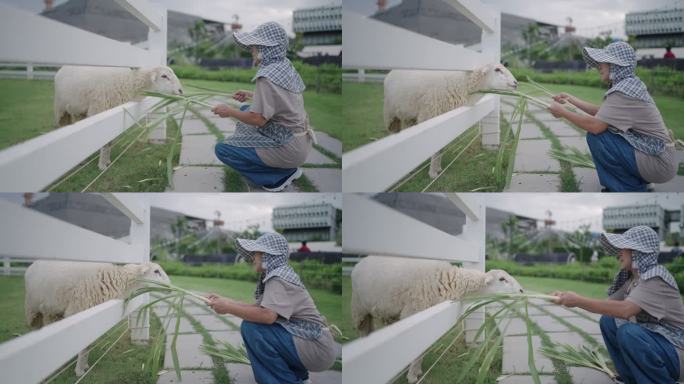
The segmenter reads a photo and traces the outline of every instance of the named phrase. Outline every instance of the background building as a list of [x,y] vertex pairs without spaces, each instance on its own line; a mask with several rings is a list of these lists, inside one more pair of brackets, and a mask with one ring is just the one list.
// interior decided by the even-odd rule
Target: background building
[[509,221],[511,217],[515,217],[516,221],[517,229],[524,233],[528,233],[531,236],[537,232],[537,219],[523,216],[494,208],[488,207],[486,209],[486,236],[491,239],[501,240],[506,239],[508,235],[504,232],[503,223]]
[[319,45],[342,45],[342,5],[328,5],[294,10],[293,15],[293,31],[297,34],[301,34],[301,42],[304,46]]
[[[30,208],[56,218],[109,237],[117,238],[128,237],[130,228],[130,219],[113,206],[102,195],[86,193],[51,193],[46,197],[28,204]],[[177,223],[179,218],[184,218],[187,222],[188,228],[194,231],[206,231],[208,219],[191,216],[161,208],[151,207],[150,213],[151,217],[151,239],[171,239],[175,238],[171,225]]]
[[668,231],[665,216],[665,211],[661,206],[654,204],[648,205],[628,206],[612,207],[608,207],[603,210],[603,225],[606,231],[618,233],[621,233],[632,227],[640,225],[645,225],[651,227],[659,233],[661,240],[663,239]]
[[684,47],[684,9],[675,9],[662,9],[627,13],[625,19],[625,31],[628,36],[635,36],[632,45],[636,48],[665,48],[666,46],[679,47]]
[[[477,47],[481,41],[482,29],[460,13],[452,6],[441,0],[405,0],[400,3],[387,9],[381,8],[372,18],[453,44],[460,44]],[[511,14],[501,13],[501,46],[521,46],[526,44],[522,32],[527,29],[530,24],[536,25],[539,30],[539,36],[546,41],[555,41],[558,37],[558,26]]]
[[336,209],[333,205],[325,203],[319,204],[288,206],[274,208],[272,215],[272,225],[274,229],[284,235],[289,242],[300,241],[335,241],[341,225],[341,210]]

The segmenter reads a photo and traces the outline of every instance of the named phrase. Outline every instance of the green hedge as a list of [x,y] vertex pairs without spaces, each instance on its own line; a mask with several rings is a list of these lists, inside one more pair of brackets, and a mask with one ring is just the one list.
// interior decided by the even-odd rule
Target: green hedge
[[[302,78],[308,89],[319,92],[341,93],[341,68],[335,65],[330,64],[326,64],[316,67],[296,61],[292,63]],[[250,83],[256,72],[256,68],[230,68],[218,70],[209,70],[196,66],[171,65],[171,66],[178,78],[233,82]]]
[[[486,269],[503,269],[513,276],[525,276],[564,279],[610,284],[619,268],[619,264],[616,258],[610,257],[603,257],[595,264],[587,264],[579,263],[555,265],[537,265],[527,266],[508,261],[490,260],[486,261]],[[684,293],[684,258],[677,258],[673,263],[666,265],[668,269],[673,275],[679,286],[680,292]]]
[[[605,84],[600,80],[600,76],[596,70],[576,72],[568,71],[557,71],[548,73],[538,72],[532,69],[524,68],[510,68],[513,75],[520,81],[526,81],[528,76],[533,80],[538,82],[587,86],[605,88]],[[642,68],[637,68],[637,74],[646,85],[650,93],[678,97],[684,97],[684,72],[674,70],[664,67],[652,68],[654,69]]]
[[[232,280],[257,281],[259,274],[255,272],[254,267],[246,263],[230,264],[206,264],[195,266],[180,262],[168,261],[158,261],[168,275],[175,275],[199,277],[231,279]],[[290,262],[290,264],[299,275],[302,280],[307,287],[322,289],[341,294],[342,292],[342,268],[341,263],[333,264],[324,264],[314,260],[307,260],[300,262]]]

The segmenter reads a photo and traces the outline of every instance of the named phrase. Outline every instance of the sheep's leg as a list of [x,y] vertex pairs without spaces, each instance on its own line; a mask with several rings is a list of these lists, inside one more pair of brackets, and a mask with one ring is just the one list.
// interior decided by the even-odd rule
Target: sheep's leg
[[408,372],[407,375],[407,379],[408,383],[412,384],[417,382],[419,376],[421,376],[423,372],[421,367],[422,365],[422,357],[420,357],[412,362],[409,366]]
[[365,316],[361,319],[361,320],[356,326],[357,332],[360,337],[362,337],[366,336],[374,331],[374,321],[373,317],[369,314]]
[[431,157],[431,161],[430,165],[429,174],[430,178],[433,179],[437,178],[438,176],[442,171],[441,163],[441,159],[442,155],[440,151]]
[[89,352],[87,348],[82,350],[81,350],[78,355],[75,371],[76,376],[79,377],[85,374],[89,367],[88,360],[88,356]]
[[395,133],[399,132],[401,129],[401,122],[397,117],[393,118],[388,126],[388,131]]
[[98,168],[101,170],[105,170],[111,163],[110,156],[111,154],[112,142],[110,142],[101,148],[100,152],[100,156],[98,164]]

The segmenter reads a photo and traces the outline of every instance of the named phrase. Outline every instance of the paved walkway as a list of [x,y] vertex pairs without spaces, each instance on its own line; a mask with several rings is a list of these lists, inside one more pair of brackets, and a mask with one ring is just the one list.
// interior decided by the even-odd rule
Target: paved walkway
[[[598,320],[601,316],[577,309],[570,309],[540,300],[534,300],[529,307],[530,319],[540,327],[546,336],[543,338],[558,343],[566,343],[577,347],[581,345],[596,345],[605,348],[600,332]],[[505,378],[499,381],[500,384],[527,384],[533,382],[529,375],[527,333],[525,321],[517,317],[510,318],[510,323],[505,327],[507,321],[503,320],[498,327],[504,332],[502,374]],[[542,355],[537,349],[546,342],[541,336],[534,334],[532,338],[536,366],[543,384],[556,384],[555,368],[552,361]],[[598,371],[586,368],[574,367],[568,367],[568,372],[574,384],[613,384],[608,376]]]
[[[235,132],[235,120],[217,117],[206,107],[197,108],[206,118],[206,122],[201,120],[191,113],[187,113],[182,128],[182,140],[179,165],[173,171],[173,191],[180,192],[221,192],[226,190],[225,180],[225,167],[216,157],[214,153],[214,147],[218,140],[218,132],[226,138]],[[322,132],[316,131],[318,145],[313,148],[303,167],[304,174],[315,188],[321,192],[341,192],[341,168],[342,142]],[[259,192],[263,190],[243,180],[249,191]],[[295,181],[285,192],[296,192],[300,191]],[[222,102],[222,100],[208,100],[209,104]],[[215,127],[210,130],[207,126],[207,122]]]
[[[562,146],[576,148],[585,153],[590,153],[586,141],[586,132],[563,120],[555,118],[546,110],[538,106],[529,104],[528,109],[528,115],[523,121],[520,139],[515,158],[514,170],[509,188],[505,191],[514,192],[561,192],[560,163],[549,155],[549,151],[552,147],[552,143],[548,136],[556,137]],[[589,168],[571,167],[580,192],[600,192],[602,188],[595,170]],[[684,176],[677,175],[673,180],[667,183],[654,185],[654,192],[671,192],[684,190]],[[506,120],[510,121],[510,117],[514,109],[515,98],[502,97],[501,112]],[[684,151],[677,151],[677,158],[680,163],[684,162]],[[517,119],[512,124],[517,130]],[[539,125],[543,125],[543,130]]]
[[[216,382],[213,372],[216,362],[209,356],[200,351],[200,346],[209,338],[214,341],[225,341],[237,346],[243,344],[239,329],[242,320],[232,315],[217,315],[204,304],[186,299],[183,310],[187,316],[181,318],[179,333],[177,341],[177,350],[181,371],[182,383],[195,384],[212,384]],[[173,331],[175,327],[175,317],[168,322],[165,359],[163,368],[166,372],[159,376],[157,384],[178,383],[173,364],[170,348]],[[224,364],[232,384],[256,384],[250,366],[242,364]],[[309,375],[313,384],[341,384],[342,375],[341,371],[331,371],[313,372]],[[166,323],[166,315],[168,308],[167,304],[154,305],[154,312],[160,318],[162,325]]]

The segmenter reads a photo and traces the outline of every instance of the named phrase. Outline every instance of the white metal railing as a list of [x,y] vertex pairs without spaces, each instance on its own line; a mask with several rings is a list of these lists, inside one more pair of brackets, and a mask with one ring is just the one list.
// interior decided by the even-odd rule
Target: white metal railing
[[[343,15],[343,39],[352,43],[345,45],[343,64],[344,68],[374,69],[401,69],[456,70],[466,71],[478,68],[487,64],[498,63],[500,59],[500,11],[482,4],[477,0],[447,0],[461,13],[483,29],[481,43],[481,53],[462,46],[448,43],[347,11]],[[499,95],[486,95],[476,105],[462,107],[414,126],[398,134],[389,136],[349,152],[343,155],[343,192],[375,192],[387,189],[439,150],[459,136],[472,125],[480,122],[483,146],[496,147],[499,143]]]
[[[472,194],[447,194],[448,198],[466,214],[466,222],[460,235],[451,235],[375,201],[367,194],[344,194],[345,220],[343,224],[345,253],[384,255],[445,260],[463,262],[463,267],[484,271],[485,255],[485,207],[480,197]],[[386,383],[454,326],[463,309],[459,302],[444,302],[349,343],[343,347],[343,383]],[[479,312],[466,319],[466,341],[472,341],[476,330],[482,323],[485,313]]]
[[[147,50],[86,31],[22,10],[0,3],[0,62],[19,65],[44,66],[79,65],[131,67],[144,67],[166,65],[167,29],[167,9],[156,3],[152,5],[145,0],[114,0],[149,27]],[[145,116],[147,110],[156,99],[147,98],[140,102],[130,102],[6,149],[0,152],[0,190],[22,192],[41,190]],[[164,124],[151,135],[151,140],[165,137]]]
[[[0,254],[7,259],[35,260],[42,259],[122,263],[140,263],[149,261],[150,221],[150,205],[136,195],[120,194],[106,194],[105,198],[131,220],[130,235],[127,242],[110,238],[57,219],[8,201],[0,200]],[[136,342],[146,342],[149,338],[149,319],[144,322],[133,320],[138,315],[134,311],[149,300],[147,295],[140,295],[124,309],[123,300],[111,300],[27,334],[0,344],[0,368],[3,383],[36,383],[44,379],[120,321],[130,314],[131,339]]]

